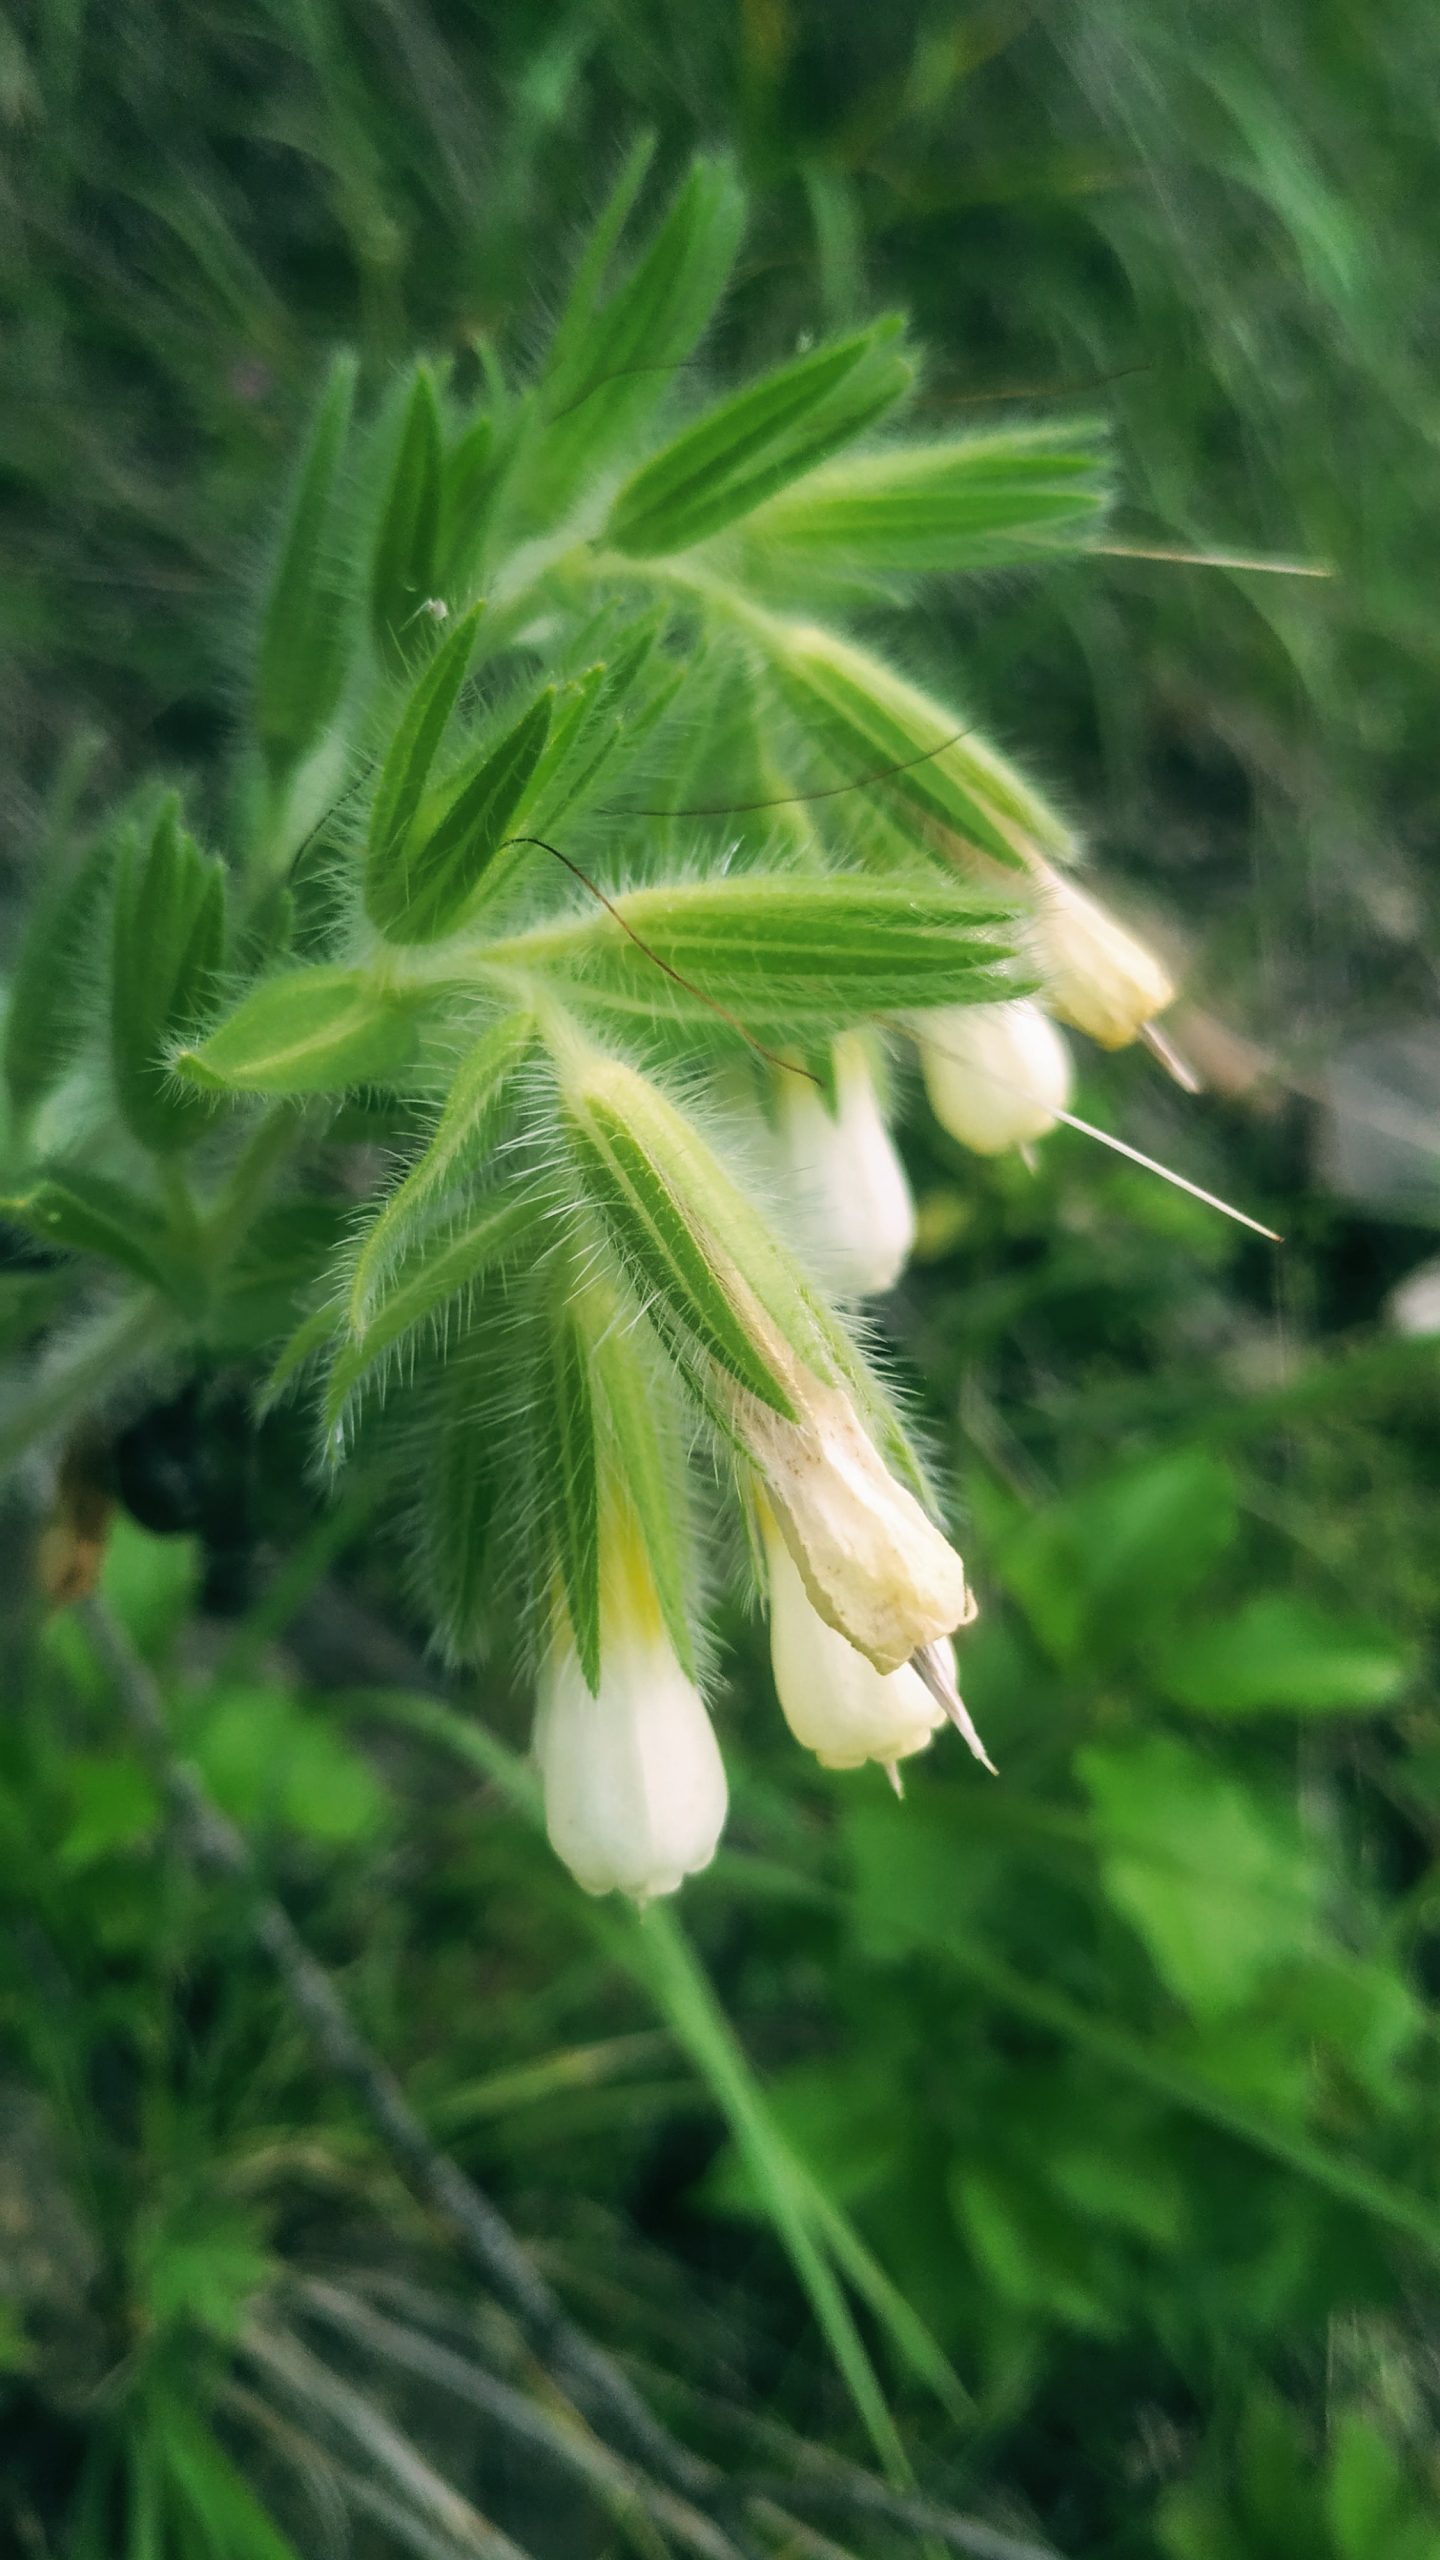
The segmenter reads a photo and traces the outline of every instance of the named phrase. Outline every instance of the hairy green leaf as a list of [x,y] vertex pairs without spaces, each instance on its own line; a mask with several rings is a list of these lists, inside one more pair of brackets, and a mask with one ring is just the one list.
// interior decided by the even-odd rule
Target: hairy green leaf
[[690,1549],[684,1462],[674,1404],[674,1388],[642,1333],[614,1306],[591,1335],[587,1357],[611,1442],[615,1469],[640,1529],[668,1635],[689,1678],[697,1677],[690,1616],[695,1572]]
[[[700,158],[684,179],[644,253],[625,279],[602,303],[596,300],[602,261],[587,258],[577,277],[574,296],[558,330],[552,362],[537,395],[545,432],[537,460],[531,509],[548,518],[569,505],[582,478],[605,466],[672,390],[675,378],[705,330],[725,284],[744,225],[744,200],[733,170],[726,160]],[[633,160],[623,175],[596,239],[607,256],[644,173]]]
[[590,1346],[556,1288],[542,1323],[537,1364],[533,1494],[536,1512],[552,1545],[579,1662],[592,1693],[599,1693],[601,1659],[599,1548],[599,1482],[589,1364]]
[[426,1417],[426,1460],[421,1483],[421,1555],[426,1587],[450,1656],[455,1660],[473,1659],[486,1638],[485,1585],[491,1532],[500,1486],[492,1435],[477,1424],[472,1383],[463,1370],[442,1380],[436,1406]]
[[415,683],[381,769],[370,819],[366,881],[367,907],[372,870],[387,877],[393,857],[403,845],[426,788],[433,764],[463,686],[484,605],[476,604],[443,639],[429,665]]
[[823,877],[745,875],[624,892],[605,910],[493,944],[486,963],[573,979],[592,999],[648,1017],[664,1009],[695,1025],[713,1024],[720,1008],[748,1022],[794,1031],[834,1029],[882,1013],[917,1006],[996,1001],[1024,987],[1003,929],[1013,911],[1003,898],[968,891],[938,878],[911,884],[845,874]]
[[744,530],[762,567],[775,558],[801,571],[958,572],[1020,562],[1081,544],[1103,512],[1107,494],[1103,432],[1091,425],[1068,423],[1025,427],[833,460],[759,508]]
[[165,1153],[190,1143],[208,1123],[210,1105],[201,1095],[178,1084],[169,1068],[172,1049],[196,1027],[213,1001],[224,950],[225,880],[222,865],[205,857],[180,826],[174,799],[164,802],[147,840],[133,834],[122,847],[115,890],[111,964],[110,1017],[112,1069],[118,1103],[134,1134],[150,1148]]
[[33,908],[11,982],[4,1032],[4,1071],[16,1109],[30,1110],[56,1083],[80,1047],[94,1015],[93,987],[87,965],[114,859],[114,842],[104,837],[75,866],[43,892]]
[[407,1245],[419,1220],[428,1214],[441,1191],[480,1165],[496,1129],[500,1108],[534,1041],[534,1023],[523,1010],[505,1013],[478,1036],[460,1063],[430,1144],[383,1205],[364,1240],[352,1276],[350,1307],[353,1318],[363,1322],[379,1275]]
[[783,695],[802,731],[825,750],[830,766],[848,787],[883,793],[880,805],[891,815],[903,808],[1013,867],[1023,867],[1032,844],[1068,859],[1074,843],[1062,819],[1007,761],[954,712],[896,674],[886,662],[826,629],[775,620],[766,632]]
[[339,489],[349,431],[356,372],[354,359],[342,355],[333,362],[296,478],[264,610],[255,671],[255,722],[262,749],[275,767],[292,763],[314,744],[337,707],[347,673],[352,643],[352,607],[339,527]]
[[913,367],[895,345],[902,324],[892,319],[799,358],[722,402],[638,471],[619,492],[606,525],[606,540],[630,556],[680,553],[742,516],[850,440],[902,397],[913,379]]
[[[442,1317],[450,1302],[506,1259],[521,1244],[536,1214],[536,1203],[515,1190],[506,1190],[480,1197],[455,1225],[419,1242],[397,1267],[386,1274],[372,1295],[364,1326],[353,1326],[331,1369],[323,1408],[327,1427],[335,1424],[351,1394],[387,1354]],[[315,1346],[320,1335],[282,1355],[289,1375]]]
[[403,672],[414,656],[414,623],[435,591],[442,495],[442,425],[434,385],[428,368],[419,364],[414,371],[374,540],[370,569],[369,602],[372,637],[383,660],[396,672]]
[[553,695],[547,687],[493,748],[484,753],[437,813],[426,808],[412,819],[404,836],[367,866],[364,900],[372,921],[393,942],[408,945],[441,939],[456,927],[524,798],[547,736]]
[[[623,1115],[589,1097],[571,1116],[571,1137],[581,1175],[643,1299],[655,1301],[725,1369],[782,1414],[791,1410],[786,1390],[739,1319],[707,1245],[642,1140]],[[715,1203],[722,1224],[726,1203],[722,1194]]]
[[328,1093],[391,1075],[403,1067],[415,1049],[414,1006],[382,986],[366,970],[319,966],[286,973],[261,983],[200,1045],[174,1054],[174,1073],[197,1086],[217,1091],[292,1094]]

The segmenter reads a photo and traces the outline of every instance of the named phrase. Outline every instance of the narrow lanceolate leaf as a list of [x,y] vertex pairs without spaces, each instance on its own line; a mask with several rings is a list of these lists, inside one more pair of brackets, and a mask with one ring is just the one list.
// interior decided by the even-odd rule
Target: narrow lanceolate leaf
[[365,1238],[352,1274],[350,1305],[352,1320],[363,1324],[381,1275],[413,1239],[418,1222],[427,1216],[446,1187],[478,1169],[490,1147],[515,1076],[533,1046],[534,1024],[525,1012],[508,1012],[477,1036],[460,1063],[430,1144],[382,1207]]
[[173,1072],[188,1083],[214,1091],[300,1095],[339,1092],[350,1086],[386,1078],[405,1066],[415,1046],[414,1010],[398,996],[378,986],[369,971],[319,966],[285,973],[260,984],[201,1044],[174,1053]]
[[415,621],[435,593],[442,498],[442,426],[434,385],[427,367],[417,365],[405,408],[376,531],[371,561],[369,602],[372,637],[384,661],[398,673],[415,659]]
[[647,1017],[665,1009],[698,1028],[716,1025],[718,1006],[744,1022],[801,1035],[913,1006],[995,1001],[1019,992],[1025,984],[1004,931],[1014,912],[1008,901],[943,881],[886,882],[855,874],[822,877],[740,876],[625,892],[604,910],[491,945],[485,960],[574,981],[590,999]]
[[110,1020],[112,1070],[118,1104],[134,1135],[154,1150],[166,1153],[191,1142],[206,1126],[210,1107],[199,1093],[182,1089],[171,1075],[170,1055],[212,1007],[223,957],[225,882],[221,865],[204,857],[180,826],[174,800],[162,805],[148,838],[133,837],[122,847],[115,889],[111,961]]
[[769,1405],[787,1415],[792,1409],[784,1386],[741,1321],[702,1232],[696,1230],[658,1168],[625,1120],[599,1100],[589,1100],[572,1115],[570,1134],[579,1172],[643,1301],[669,1325],[678,1324],[710,1356]]
[[839,1374],[829,1336],[834,1327],[793,1258],[690,1120],[642,1072],[568,1041],[557,1054],[561,1089],[577,1170],[646,1309],[705,1395],[704,1363],[694,1361],[697,1348],[781,1414],[790,1414],[796,1356],[822,1378]]
[[365,902],[372,921],[388,940],[405,946],[442,939],[457,927],[524,799],[547,735],[553,696],[547,688],[494,747],[484,754],[437,805],[428,801],[410,823],[405,835],[382,857],[373,857],[365,875]]
[[121,1185],[81,1168],[55,1168],[21,1190],[0,1197],[0,1221],[10,1221],[40,1242],[70,1253],[96,1255],[153,1284],[166,1285],[165,1224],[157,1208]]
[[643,1538],[665,1625],[678,1659],[690,1677],[696,1677],[690,1610],[693,1588],[685,1468],[673,1383],[642,1334],[617,1309],[606,1310],[606,1320],[591,1328],[590,1371],[611,1446],[611,1457]]
[[1063,424],[1025,427],[835,459],[758,509],[745,529],[759,562],[793,562],[801,571],[950,572],[1008,565],[1083,544],[1105,508],[1107,489],[1103,433],[1090,425]]
[[434,762],[464,684],[483,606],[477,604],[449,631],[411,693],[383,763],[372,808],[368,840],[367,891],[370,868],[384,866],[402,844],[423,798]]
[[93,1018],[93,983],[88,964],[114,856],[113,842],[103,838],[79,863],[40,898],[33,911],[12,979],[4,1031],[4,1070],[12,1101],[22,1112],[36,1105],[60,1078],[84,1040]]
[[272,765],[285,767],[314,745],[338,705],[351,654],[353,610],[345,568],[339,494],[357,370],[352,359],[343,356],[334,362],[296,478],[264,610],[255,674],[255,720],[260,742]]
[[891,318],[840,342],[816,349],[722,402],[639,470],[619,492],[606,527],[606,539],[632,557],[681,552],[743,516],[861,432],[903,396],[913,380],[913,367],[896,345],[901,324]]
[[599,1504],[594,1415],[588,1366],[589,1344],[580,1335],[568,1309],[556,1300],[545,1313],[537,1362],[533,1500],[554,1552],[579,1662],[592,1692],[598,1692],[600,1673]]
[[278,1400],[307,1366],[332,1344],[343,1324],[342,1312],[334,1301],[328,1300],[306,1314],[283,1345],[270,1370],[261,1397],[261,1411],[266,1410]]
[[905,811],[1011,867],[1025,868],[1037,848],[1066,860],[1076,851],[1071,831],[1037,791],[955,711],[902,678],[880,658],[822,627],[775,621],[767,634],[782,692],[800,728],[825,752],[827,774],[849,786],[857,809],[871,790],[889,817]]
[[436,575],[443,593],[463,592],[483,544],[490,504],[497,477],[494,422],[484,413],[469,423],[443,459]]
[[[534,477],[532,512],[550,516],[567,505],[584,478],[605,466],[669,394],[708,323],[725,285],[744,224],[744,200],[731,166],[721,159],[697,159],[637,264],[606,300],[597,300],[603,258],[583,262],[572,303],[562,318],[550,363],[538,394],[543,434]],[[635,193],[641,175],[632,163],[613,199],[600,248],[607,255]]]
[[327,1428],[338,1419],[349,1397],[383,1358],[398,1350],[423,1329],[443,1321],[452,1301],[508,1258],[521,1245],[537,1212],[535,1201],[509,1189],[479,1198],[456,1224],[417,1241],[413,1249],[374,1292],[365,1324],[351,1333],[330,1371],[324,1407]]
[[486,1636],[486,1572],[499,1485],[493,1436],[476,1424],[473,1381],[463,1372],[443,1380],[436,1410],[427,1414],[421,1506],[422,1563],[428,1594],[449,1656],[453,1661],[473,1660]]

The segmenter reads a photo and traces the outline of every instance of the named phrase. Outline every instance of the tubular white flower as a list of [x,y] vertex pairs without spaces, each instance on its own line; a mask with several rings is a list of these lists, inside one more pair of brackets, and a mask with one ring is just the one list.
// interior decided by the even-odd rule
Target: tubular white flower
[[[946,1721],[944,1709],[909,1661],[890,1673],[881,1673],[815,1610],[793,1559],[772,1517],[763,1522],[769,1573],[769,1617],[772,1669],[780,1705],[793,1736],[828,1768],[853,1769],[872,1759],[888,1768],[928,1746],[934,1731]],[[941,1639],[943,1655],[950,1656],[948,1640]]]
[[1042,875],[1041,898],[1036,910],[1033,937],[1047,1002],[1060,1017],[1111,1049],[1132,1042],[1150,1019],[1170,1003],[1176,990],[1158,959],[1092,898],[1049,870]]
[[708,1712],[666,1635],[648,1573],[632,1548],[621,1571],[606,1576],[599,1694],[592,1694],[570,1641],[558,1636],[539,1676],[534,1740],[550,1844],[585,1891],[598,1896],[618,1889],[640,1902],[677,1890],[686,1876],[707,1867],[714,1855],[727,1814],[727,1787],[723,1763]]
[[981,1154],[995,1154],[1045,1136],[1071,1098],[1071,1059],[1063,1036],[1037,1004],[1023,998],[995,1004],[946,1008],[913,1018],[927,1094],[937,1120],[960,1143]]
[[835,1042],[834,1069],[837,1107],[833,1115],[821,1090],[805,1076],[782,1075],[777,1092],[777,1137],[781,1172],[818,1261],[837,1288],[860,1296],[886,1291],[898,1280],[915,1237],[915,1212],[907,1178],[885,1121],[863,1042],[852,1035]]
[[737,1433],[760,1473],[781,1532],[815,1611],[882,1673],[896,1671],[923,1647],[950,1633],[974,1615],[961,1559],[909,1492],[891,1477],[846,1392],[806,1378],[796,1419],[784,1418],[741,1387],[734,1389],[730,1408]]

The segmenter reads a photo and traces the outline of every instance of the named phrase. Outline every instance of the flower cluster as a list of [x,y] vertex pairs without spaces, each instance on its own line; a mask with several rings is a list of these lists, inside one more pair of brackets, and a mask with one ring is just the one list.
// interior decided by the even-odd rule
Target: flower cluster
[[[918,365],[893,318],[824,342],[708,403],[695,358],[740,240],[744,203],[728,163],[699,161],[629,263],[622,241],[645,164],[634,161],[531,380],[414,369],[366,419],[355,363],[336,360],[301,455],[260,607],[226,861],[201,849],[175,798],[143,793],[119,812],[34,920],[6,1010],[5,1214],[63,1261],[41,1316],[64,1303],[36,1431],[84,1413],[97,1368],[118,1383],[264,1357],[268,1391],[313,1388],[326,1466],[399,1410],[388,1466],[411,1469],[417,1578],[439,1640],[457,1662],[528,1658],[538,1699],[535,1741],[553,1845],[588,1890],[663,1894],[711,1858],[726,1811],[726,1779],[705,1702],[708,1569],[696,1518],[720,1499],[744,1524],[770,1626],[776,1691],[791,1732],[827,1766],[900,1768],[948,1720],[985,1757],[959,1695],[954,1644],[975,1606],[934,1494],[852,1318],[903,1274],[916,1214],[889,1122],[884,1058],[912,1045],[937,1120],[980,1155],[1034,1146],[1068,1109],[1071,1029],[1113,1048],[1139,1035],[1171,995],[1163,968],[1072,876],[1080,848],[1066,819],[963,713],[818,613],[838,598],[893,602],[919,580],[1085,546],[1107,499],[1103,439],[1089,424],[873,441],[911,396]],[[357,1208],[355,1173],[390,1159],[395,1177]],[[67,975],[105,1000],[55,1006]]]

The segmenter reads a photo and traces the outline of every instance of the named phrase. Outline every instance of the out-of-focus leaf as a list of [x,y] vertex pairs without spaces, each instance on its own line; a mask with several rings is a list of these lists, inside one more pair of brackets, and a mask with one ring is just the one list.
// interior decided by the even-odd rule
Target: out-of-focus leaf
[[1092,1482],[1029,1516],[1002,1542],[999,1567],[1045,1650],[1058,1662],[1111,1661],[1138,1650],[1157,1630],[1168,1629],[1178,1605],[1202,1584],[1234,1539],[1238,1523],[1234,1479],[1225,1464],[1202,1450],[1188,1448]]
[[1228,1616],[1214,1617],[1176,1632],[1157,1656],[1158,1674],[1166,1694],[1181,1705],[1224,1719],[1277,1711],[1308,1715],[1377,1713],[1393,1706],[1413,1675],[1413,1652],[1393,1631],[1362,1617],[1330,1613],[1299,1594],[1261,1594]]
[[1078,1769],[1092,1800],[1104,1890],[1145,1941],[1157,1969],[1175,1995],[1202,2018],[1218,2018],[1244,2007],[1278,1971],[1310,1954],[1317,1945],[1322,1876],[1295,1828],[1256,1793],[1172,1736],[1152,1735],[1136,1743],[1094,1746],[1079,1754]]
[[156,1206],[120,1184],[81,1167],[46,1169],[24,1190],[0,1197],[0,1219],[9,1219],[38,1240],[68,1252],[97,1255],[157,1286],[170,1288],[175,1277],[167,1261],[165,1223]]
[[364,1759],[311,1709],[277,1686],[222,1688],[208,1695],[190,1733],[189,1746],[208,1786],[225,1810],[248,1829],[278,1823],[315,1839],[337,1845],[366,1839],[383,1827],[389,1810],[385,1790]]

